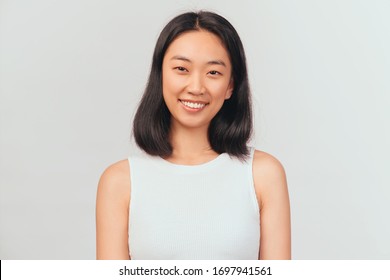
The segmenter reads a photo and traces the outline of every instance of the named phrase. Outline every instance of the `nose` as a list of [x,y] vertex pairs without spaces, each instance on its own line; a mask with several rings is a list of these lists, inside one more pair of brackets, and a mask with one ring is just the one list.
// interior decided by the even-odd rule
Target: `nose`
[[188,93],[195,95],[203,95],[204,93],[204,89],[203,82],[200,74],[193,73],[190,78],[189,81],[187,88]]

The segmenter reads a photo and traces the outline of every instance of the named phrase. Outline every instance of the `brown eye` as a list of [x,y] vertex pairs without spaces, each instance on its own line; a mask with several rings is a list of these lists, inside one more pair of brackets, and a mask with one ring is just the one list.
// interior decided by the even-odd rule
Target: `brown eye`
[[217,71],[213,70],[209,72],[209,74],[214,75],[220,75],[221,73]]
[[186,68],[180,66],[178,67],[173,68],[176,69],[181,72],[188,72]]

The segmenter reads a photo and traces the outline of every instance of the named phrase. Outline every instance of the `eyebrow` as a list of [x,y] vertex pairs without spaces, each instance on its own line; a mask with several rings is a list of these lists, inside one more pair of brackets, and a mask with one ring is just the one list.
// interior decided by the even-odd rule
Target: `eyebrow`
[[[224,61],[220,60],[212,60],[207,62],[208,65],[220,65],[226,67],[226,65]],[[171,60],[180,60],[185,61],[191,63],[193,62],[188,58],[183,56],[178,55],[171,57]]]

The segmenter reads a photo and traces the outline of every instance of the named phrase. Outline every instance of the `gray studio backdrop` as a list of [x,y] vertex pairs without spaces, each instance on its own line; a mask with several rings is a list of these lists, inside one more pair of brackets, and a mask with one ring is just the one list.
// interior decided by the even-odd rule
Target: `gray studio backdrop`
[[171,1],[21,0],[0,0],[0,259],[95,259],[95,206],[96,188],[100,175],[106,167],[136,151],[134,143],[130,142],[130,128],[136,106],[146,82],[155,41],[162,27],[176,14],[189,10],[207,9],[218,12],[230,20],[241,36],[246,50],[255,110],[255,136],[252,143],[259,149],[271,153],[283,163],[287,173],[291,200],[293,259],[390,259],[390,135],[389,131],[390,113],[390,35],[390,1],[302,1]]

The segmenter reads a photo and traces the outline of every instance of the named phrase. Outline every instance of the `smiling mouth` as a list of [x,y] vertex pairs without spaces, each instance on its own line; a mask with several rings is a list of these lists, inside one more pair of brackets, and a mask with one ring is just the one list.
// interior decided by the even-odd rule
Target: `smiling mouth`
[[205,107],[209,103],[194,102],[182,100],[179,99],[180,102],[187,107],[191,108],[192,109],[201,109]]

